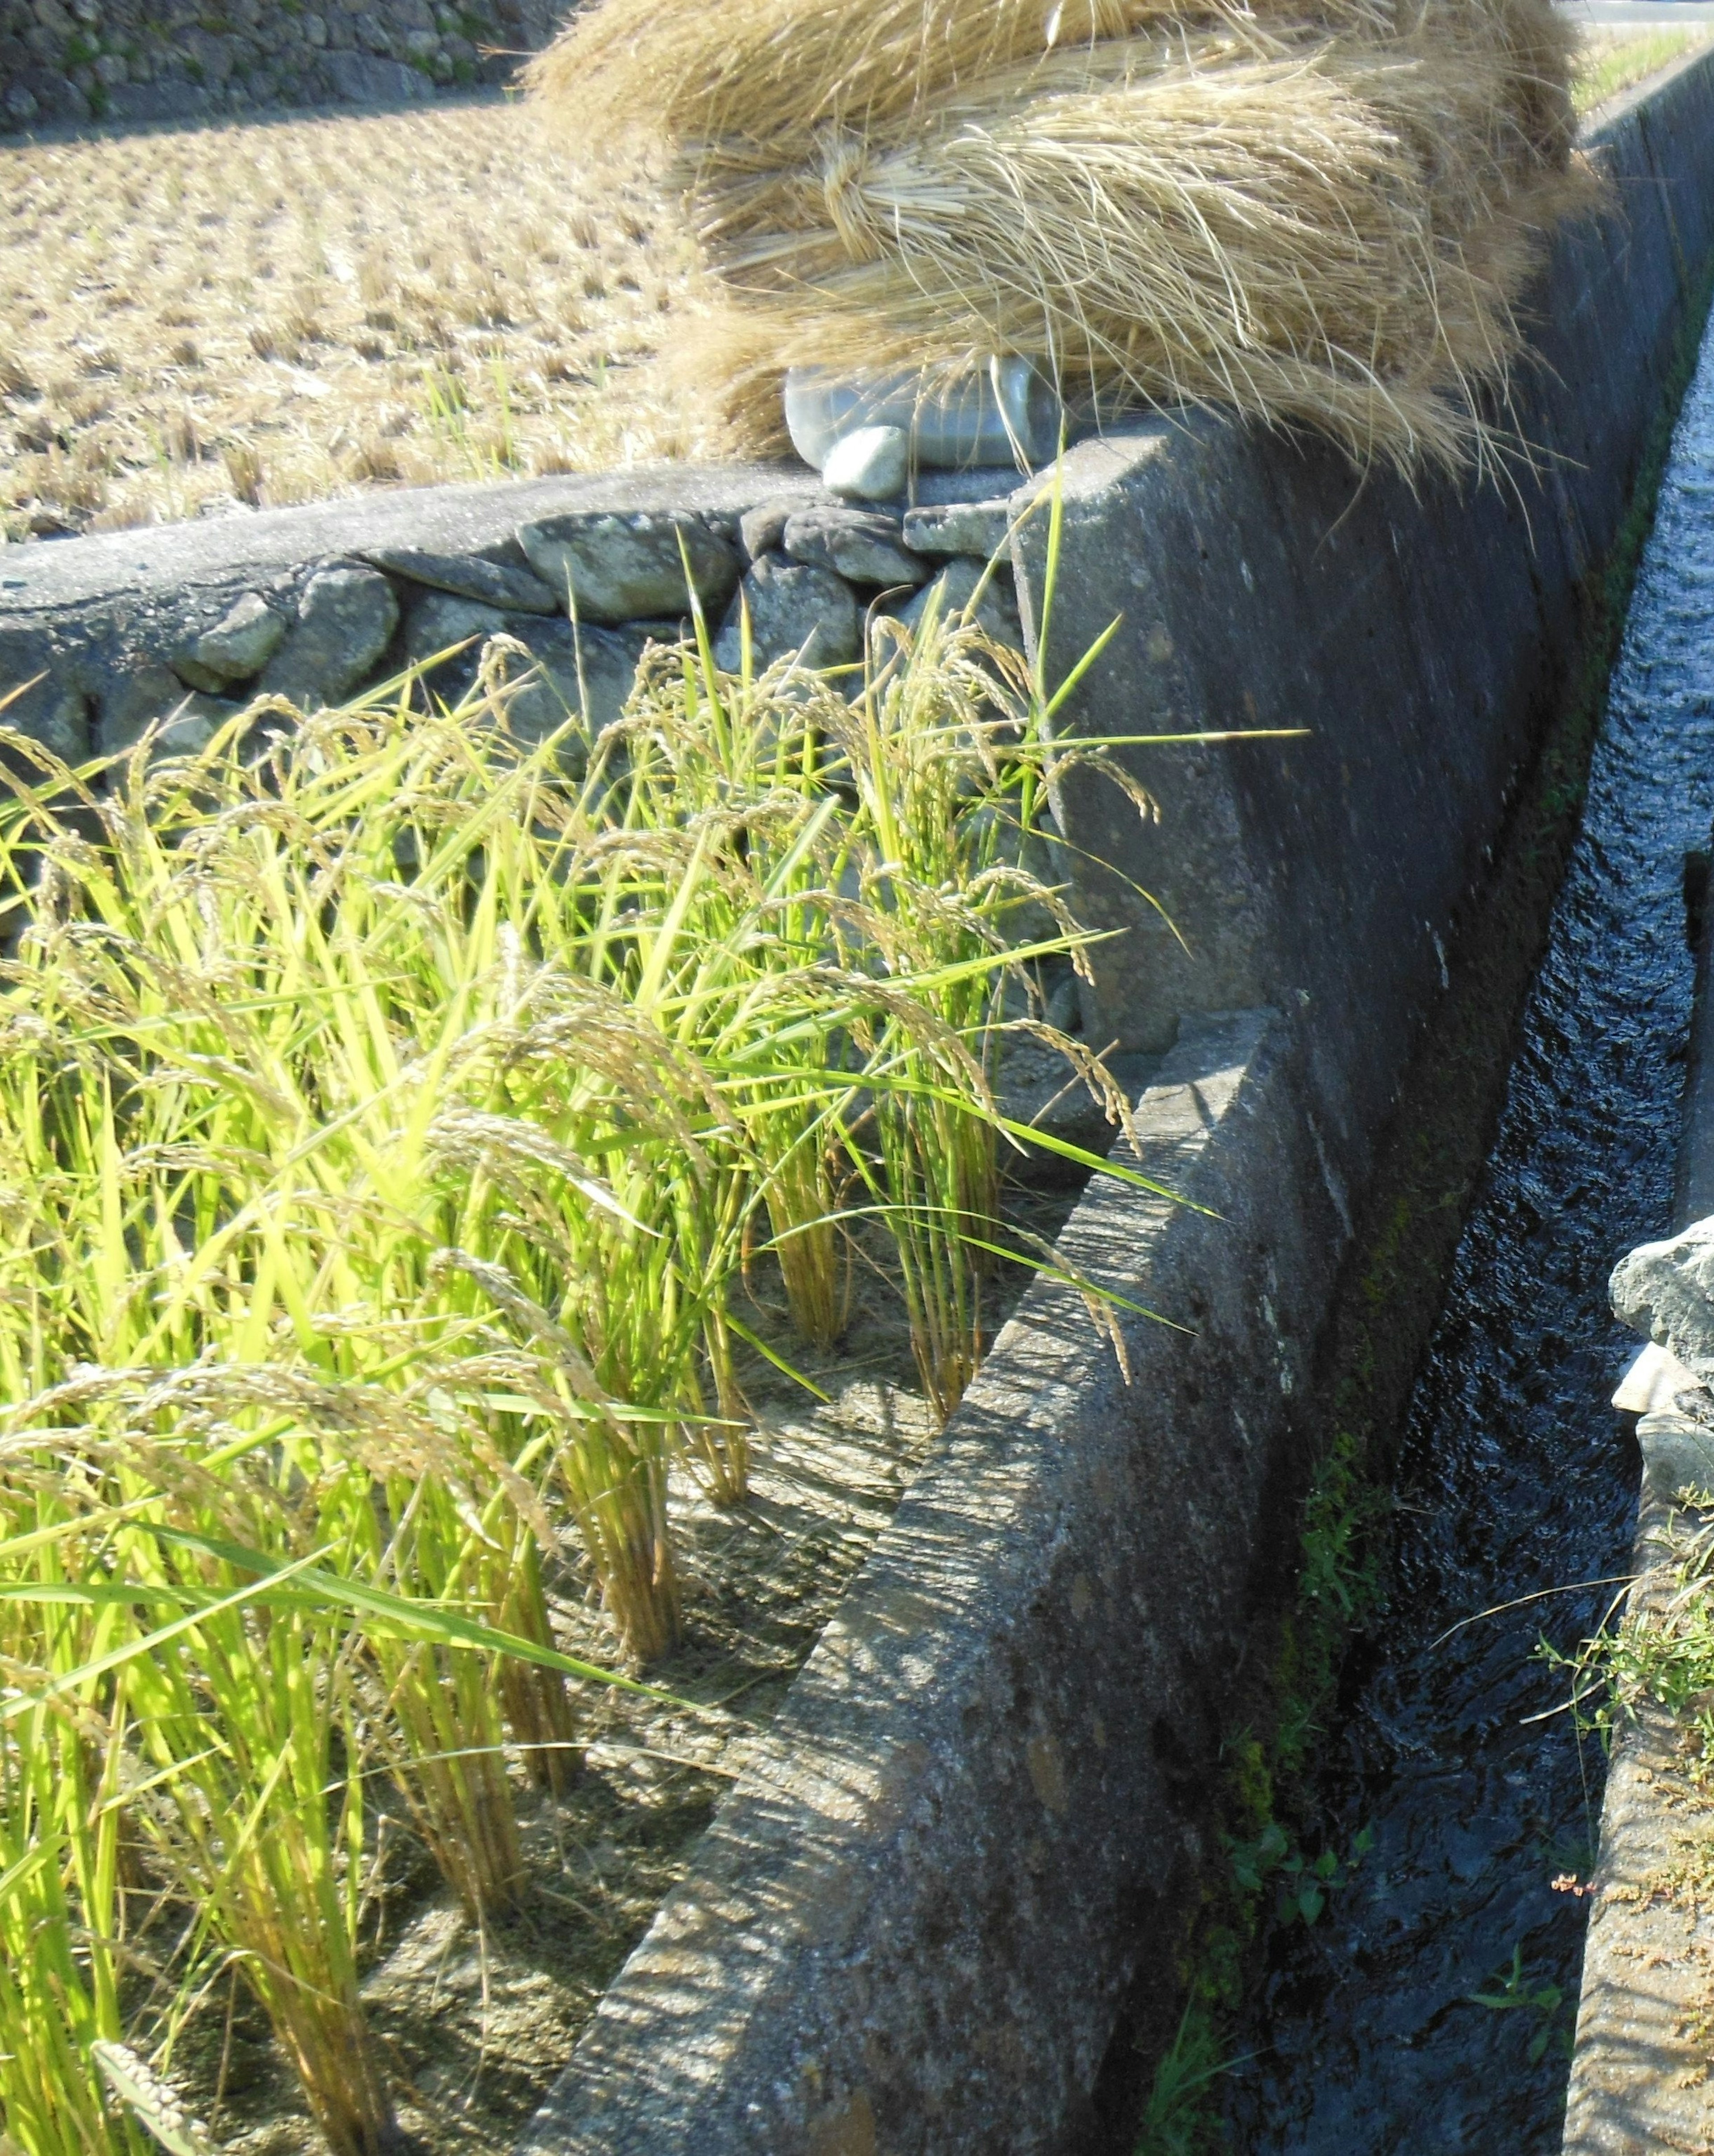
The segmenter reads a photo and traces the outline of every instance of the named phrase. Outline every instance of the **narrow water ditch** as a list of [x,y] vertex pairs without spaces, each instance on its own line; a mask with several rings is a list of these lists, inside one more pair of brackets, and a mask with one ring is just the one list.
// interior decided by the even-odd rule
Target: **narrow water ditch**
[[1535,1657],[1541,1638],[1569,1649],[1596,1626],[1613,1589],[1553,1591],[1626,1571],[1639,1470],[1606,1400],[1635,1344],[1609,1318],[1604,1282],[1618,1254],[1667,1228],[1691,987],[1681,879],[1684,851],[1706,844],[1714,803],[1714,343],[1706,344],[1681,415],[1593,761],[1583,827],[1553,911],[1547,953],[1530,992],[1499,1129],[1401,1438],[1387,1611],[1349,1660],[1326,1733],[1301,1852],[1362,1856],[1312,1922],[1274,1920],[1223,2098],[1228,2144],[1252,2156],[1544,2155],[1557,2150],[1583,1931],[1583,1906],[1555,1877],[1588,1876],[1604,1763],[1553,1708],[1566,1682]]

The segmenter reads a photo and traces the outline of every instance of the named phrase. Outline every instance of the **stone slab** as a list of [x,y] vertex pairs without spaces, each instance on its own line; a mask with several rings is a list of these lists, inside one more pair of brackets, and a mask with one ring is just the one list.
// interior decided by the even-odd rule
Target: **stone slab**
[[[1696,1795],[1681,1769],[1679,1722],[1666,1708],[1645,1702],[1615,1741],[1604,1798],[1563,2142],[1563,2156],[1653,2156],[1655,2151],[1714,2152],[1714,2081],[1710,2078],[1708,2023],[1714,2012],[1714,1907],[1706,1890],[1714,1853],[1714,1800]],[[1676,1590],[1671,1496],[1645,1481],[1633,1558],[1638,1575],[1628,1606],[1635,1614],[1662,1609]]]

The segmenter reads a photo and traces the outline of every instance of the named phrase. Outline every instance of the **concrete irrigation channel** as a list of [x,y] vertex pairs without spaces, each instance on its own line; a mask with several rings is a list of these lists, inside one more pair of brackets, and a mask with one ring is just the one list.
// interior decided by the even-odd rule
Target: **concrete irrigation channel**
[[[675,1891],[608,1993],[520,2147],[531,2156],[959,2154],[1125,2147],[1137,2089],[1177,2022],[1188,1924],[1217,1850],[1209,1823],[1227,1707],[1293,1546],[1300,1500],[1325,1441],[1327,1362],[1370,1255],[1412,1106],[1452,1091],[1480,1158],[1579,801],[1600,695],[1714,273],[1714,59],[1696,59],[1594,118],[1585,141],[1613,182],[1608,213],[1560,234],[1537,292],[1534,361],[1519,378],[1516,418],[1537,459],[1501,485],[1410,490],[1314,445],[1245,435],[1209,419],[1163,420],[1077,444],[1064,460],[1065,542],[1046,652],[1050,673],[1120,626],[1069,708],[1096,736],[1267,730],[1289,737],[1127,750],[1158,814],[1146,828],[1081,779],[1055,804],[1085,919],[1127,933],[1103,946],[1084,1031],[1136,1057],[1142,1163],[1180,1202],[1093,1185],[1065,1232],[1077,1265],[1170,1322],[1127,1321],[1123,1368],[1075,1292],[1039,1277],[864,1567]],[[13,716],[69,747],[115,745],[191,664],[213,675],[206,724],[280,668],[300,696],[362,687],[311,676],[361,646],[372,679],[413,654],[413,627],[461,602],[468,634],[505,626],[550,670],[564,656],[536,577],[552,546],[607,532],[676,550],[688,517],[727,583],[812,513],[832,565],[824,603],[847,607],[829,504],[807,471],[753,466],[402,495],[209,526],[10,549],[0,562],[0,684],[44,675]],[[1025,638],[1042,639],[1046,520],[1019,526],[1010,564]],[[1428,1339],[1439,1270],[1392,1327],[1403,1389]],[[1363,2138],[1350,2124],[1288,2148],[1486,2148],[1482,2138]],[[616,696],[655,602],[601,632]],[[1557,2094],[1524,2118],[1506,2150],[1554,2146]],[[1449,1027],[1475,981],[1484,1014],[1449,1078]],[[948,489],[993,516],[1016,483],[990,472]],[[1603,1457],[1616,1519],[1634,1489],[1622,1460]],[[1434,1231],[1451,1258],[1458,1207],[1443,1194]]]

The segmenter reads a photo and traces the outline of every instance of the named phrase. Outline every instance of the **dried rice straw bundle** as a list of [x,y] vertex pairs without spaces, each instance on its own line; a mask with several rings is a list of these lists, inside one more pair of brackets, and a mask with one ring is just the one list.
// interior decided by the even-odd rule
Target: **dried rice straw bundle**
[[652,137],[720,157],[746,143],[788,158],[828,125],[862,133],[891,124],[910,124],[946,94],[1054,54],[1074,53],[1147,29],[1226,17],[1252,29],[1278,15],[1391,30],[1392,0],[1261,0],[1260,12],[1233,0],[745,0],[736,10],[690,4],[690,0],[604,0],[578,16],[531,69],[531,86],[591,143]]
[[1516,308],[1552,223],[1590,198],[1593,182],[1570,162],[1569,33],[1545,0],[1433,0],[1398,29],[1363,8],[1177,14],[1152,0],[1066,0],[1048,42],[1040,12],[1010,0],[882,0],[838,59],[829,47],[833,0],[761,0],[743,23],[680,19],[680,0],[608,0],[548,55],[541,80],[563,102],[588,52],[592,90],[612,120],[649,70],[676,122],[664,128],[726,314],[697,332],[697,357],[725,374],[737,406],[777,414],[778,376],[793,363],[960,375],[999,352],[1027,355],[1106,412],[1136,405],[1218,404],[1267,424],[1309,424],[1334,436],[1362,465],[1482,466],[1506,437],[1492,419],[1522,339]]

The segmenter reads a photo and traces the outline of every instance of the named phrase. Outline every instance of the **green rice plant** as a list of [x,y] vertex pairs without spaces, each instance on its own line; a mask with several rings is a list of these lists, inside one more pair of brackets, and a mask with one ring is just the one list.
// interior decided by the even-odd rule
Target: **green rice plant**
[[[0,2112],[9,2141],[27,2156],[142,2156],[142,2139],[107,2101],[91,2046],[121,2033],[121,1838],[125,1725],[122,1714],[104,1714],[89,1687],[80,1696],[30,1704],[0,1729]],[[62,1673],[87,1659],[92,1630],[75,1603],[64,1600],[39,1606],[39,1630],[28,1643],[29,1661]],[[8,1687],[22,1666],[16,1605],[1,1612]],[[66,1588],[59,1552],[49,1545],[33,1553],[44,1589]]]
[[[573,1681],[603,1676],[555,1647],[549,1589],[567,1527],[580,1537],[620,1640],[639,1662],[668,1652],[681,1627],[668,1491],[682,1467],[722,1503],[746,1496],[752,1424],[743,1358],[788,1359],[741,1306],[746,1266],[777,1264],[798,1327],[824,1346],[844,1327],[854,1245],[898,1278],[929,1398],[947,1414],[981,1355],[984,1277],[1009,1250],[998,1224],[1002,1149],[1048,1140],[1007,1122],[997,1082],[1008,1037],[1053,1040],[1121,1121],[1100,1062],[1044,1024],[1029,969],[1085,942],[1044,870],[1043,803],[1067,759],[1038,684],[970,623],[930,617],[914,638],[880,631],[857,693],[792,666],[721,675],[706,640],[646,660],[627,716],[598,741],[515,741],[497,669],[456,710],[423,714],[383,700],[275,731],[265,705],[192,757],[163,761],[155,742],[100,773],[71,773],[19,742],[23,781],[0,813],[0,1497],[10,1529],[76,1569],[78,1626],[56,1649],[110,1744],[90,1850],[51,1860],[89,1939],[110,1936],[100,1897],[129,1835],[197,1917],[190,1955],[227,1954],[245,1970],[341,2156],[385,2147],[395,2129],[356,1984],[372,1856],[361,1794],[367,1774],[390,1774],[450,1887],[478,1922],[517,1907],[526,1885],[508,1753],[556,1786],[577,1768]],[[99,2139],[112,2125],[94,2046],[130,2041],[89,1946],[76,1965],[90,2002],[53,2087]],[[19,1638],[19,1697],[59,1716],[74,1690]],[[3,1830],[32,1851],[72,1832],[19,1786]],[[65,1589],[0,1551],[0,1587],[24,1610]]]
[[[957,622],[930,613],[913,637],[895,624],[880,624],[853,699],[842,681],[783,662],[757,679],[746,644],[736,677],[718,675],[700,622],[696,647],[645,661],[628,715],[597,754],[626,834],[679,832],[695,849],[663,878],[683,963],[656,970],[675,1036],[711,1073],[743,1137],[773,1233],[771,1245],[798,1327],[824,1348],[839,1336],[849,1306],[849,1236],[862,1217],[888,1234],[926,1391],[944,1419],[982,1358],[982,1286],[1006,1249],[998,1221],[1001,1150],[1032,1139],[1004,1132],[994,1085],[1005,1041],[1021,1032],[1057,1048],[1121,1124],[1129,1107],[1095,1056],[1044,1022],[1029,968],[1042,957],[1080,954],[1087,940],[1042,868],[1048,787],[1075,762],[1107,763],[1105,744],[1064,744],[1052,732],[1058,697],[973,624],[980,592]],[[1052,580],[1060,513],[1055,501],[1048,554]]]
[[[84,1369],[6,1416],[4,1499],[18,1510],[46,1491],[67,1518],[12,1540],[76,1559],[57,1581],[11,1578],[13,1604],[45,1608],[51,1635],[58,1599],[94,1609],[80,1666],[66,1673],[18,1662],[19,1697],[39,1714],[116,1676],[110,1713],[112,1753],[128,1738],[128,1779],[95,1810],[111,1840],[121,1817],[150,1849],[154,1870],[195,1913],[194,1932],[237,1959],[298,2074],[316,2122],[341,2156],[384,2150],[396,2138],[387,2084],[357,1995],[358,1920],[365,1876],[359,1636],[336,1601],[259,1593],[258,1575],[339,1558],[340,1482],[294,1435],[318,1409],[353,1421],[365,1406],[270,1368],[207,1363],[172,1373]],[[79,1899],[86,1927],[102,1896],[80,1879]],[[78,2041],[119,2035],[110,2011]]]

